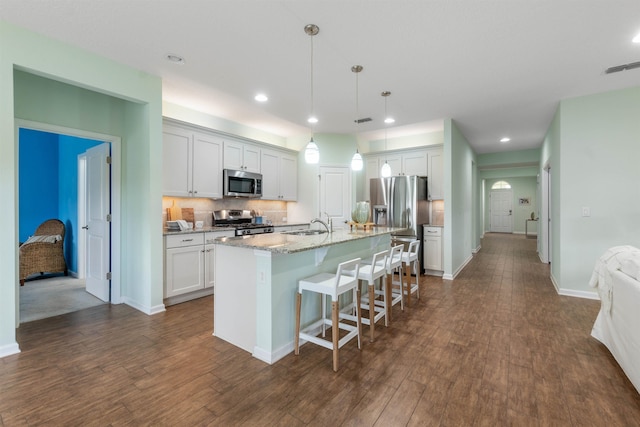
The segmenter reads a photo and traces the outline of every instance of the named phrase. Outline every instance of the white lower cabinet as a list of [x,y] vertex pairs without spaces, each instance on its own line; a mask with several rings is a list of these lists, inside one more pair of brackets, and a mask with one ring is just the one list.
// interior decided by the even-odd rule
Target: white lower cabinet
[[220,232],[202,232],[186,234],[165,235],[165,264],[164,291],[165,305],[181,302],[213,293],[215,284],[214,280],[215,261],[215,246],[212,241],[217,237],[234,236],[234,231],[224,231]]
[[429,270],[440,272],[443,270],[442,241],[442,227],[424,226],[423,229],[423,250],[424,268],[429,274]]

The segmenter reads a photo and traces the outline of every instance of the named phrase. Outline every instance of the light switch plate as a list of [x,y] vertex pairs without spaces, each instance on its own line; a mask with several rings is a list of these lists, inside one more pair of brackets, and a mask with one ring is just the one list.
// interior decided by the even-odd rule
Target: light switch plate
[[582,207],[582,217],[590,217],[590,207]]

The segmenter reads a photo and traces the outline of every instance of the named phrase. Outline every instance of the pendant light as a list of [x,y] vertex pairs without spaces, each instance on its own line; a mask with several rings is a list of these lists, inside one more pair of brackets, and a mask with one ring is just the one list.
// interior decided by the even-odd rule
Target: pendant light
[[[351,162],[351,169],[354,171],[358,171],[362,170],[363,166],[363,159],[358,150],[357,144],[357,140],[358,136],[356,131],[356,152],[353,156]],[[358,124],[359,114],[358,89],[358,75],[364,68],[360,65],[355,65],[351,67],[351,72],[355,73],[356,79],[356,103],[355,101],[356,109],[356,114],[355,123]]]
[[[387,143],[387,128],[385,125],[385,162],[381,168],[380,173],[382,177],[390,177],[392,174],[391,168],[387,161],[386,157]],[[385,120],[387,117],[387,100],[388,96],[392,93],[389,91],[384,91],[380,94],[385,98]]]
[[311,135],[310,140],[305,149],[305,161],[309,164],[315,164],[319,163],[319,150],[313,138],[313,125],[318,122],[314,112],[314,98],[313,75],[313,36],[317,35],[319,31],[319,27],[313,24],[309,24],[304,27],[305,33],[310,36],[311,43],[310,78],[311,106],[311,115],[308,120],[311,126]]

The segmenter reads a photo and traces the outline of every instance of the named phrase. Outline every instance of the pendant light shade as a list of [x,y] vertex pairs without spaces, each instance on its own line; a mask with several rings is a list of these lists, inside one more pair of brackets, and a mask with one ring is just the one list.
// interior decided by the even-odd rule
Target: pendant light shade
[[311,46],[310,53],[311,51],[310,60],[310,88],[311,110],[308,121],[311,125],[311,135],[310,140],[305,149],[305,162],[309,164],[315,164],[319,163],[320,154],[319,149],[313,138],[313,125],[318,121],[315,115],[314,109],[314,105],[313,62],[313,36],[317,35],[319,31],[319,27],[313,24],[309,24],[304,27],[305,33],[310,36]]
[[[355,73],[356,79],[355,101],[356,109],[356,116],[354,121],[357,125],[359,122],[359,100],[358,94],[359,90],[358,85],[358,75],[364,68],[360,65],[355,65],[351,67],[351,72]],[[362,170],[363,166],[363,159],[358,150],[358,148],[356,148],[356,152],[353,156],[351,162],[351,169],[354,171],[358,171]],[[357,131],[356,133],[356,145],[357,147]]]
[[[392,171],[390,166],[387,161],[385,155],[385,162],[382,166],[380,171],[380,175],[385,178],[392,176]],[[386,118],[388,117],[387,112],[387,100],[388,96],[392,93],[389,91],[384,91],[380,94],[384,97],[385,103],[385,113],[384,117]],[[385,126],[385,144],[384,142],[385,152],[387,149],[387,129]],[[384,123],[387,123],[386,119]]]
[[357,149],[356,152],[353,156],[351,162],[351,169],[354,171],[358,171],[362,170],[363,166],[363,159]]
[[318,147],[314,141],[312,136],[311,138],[305,149],[305,162],[309,164],[315,164],[319,163],[319,151]]
[[390,177],[392,173],[390,165],[388,164],[386,160],[382,167],[380,173],[382,177],[387,178],[385,177]]

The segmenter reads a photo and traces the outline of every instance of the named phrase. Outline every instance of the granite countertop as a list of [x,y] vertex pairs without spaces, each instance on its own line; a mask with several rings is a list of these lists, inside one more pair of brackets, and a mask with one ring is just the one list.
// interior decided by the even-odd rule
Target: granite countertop
[[215,244],[261,250],[282,254],[299,252],[333,245],[360,239],[389,234],[395,231],[404,230],[403,228],[374,227],[365,231],[360,229],[351,231],[347,229],[342,229],[329,233],[314,235],[297,235],[278,233],[272,233],[246,236],[228,237],[219,237],[214,240]]
[[[216,226],[206,226],[201,229],[177,230],[170,230],[166,228],[163,228],[163,235],[186,234],[198,233],[213,232],[233,231],[236,227],[228,226],[230,227]],[[283,223],[280,222],[271,224],[271,225],[275,227],[294,226],[307,226],[311,223],[305,222],[299,222]]]

